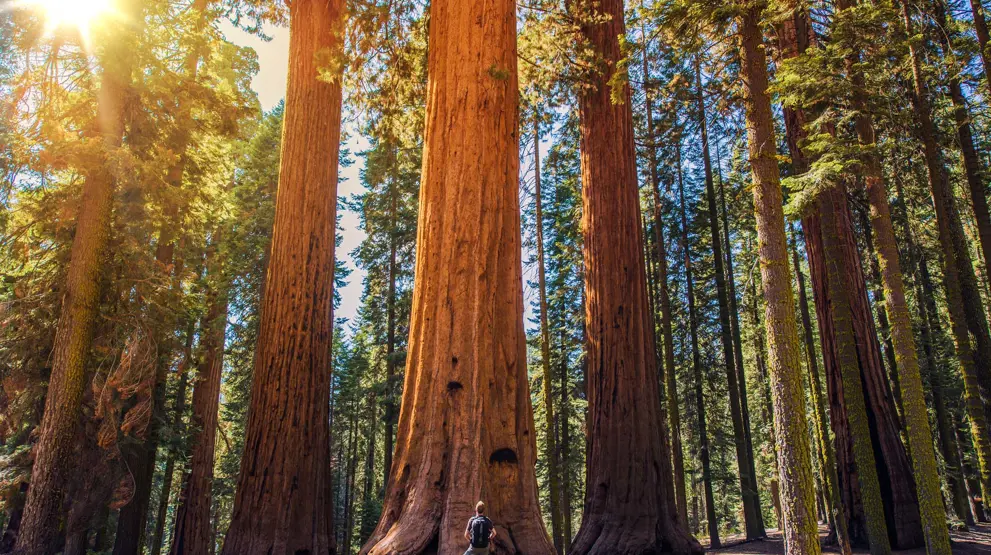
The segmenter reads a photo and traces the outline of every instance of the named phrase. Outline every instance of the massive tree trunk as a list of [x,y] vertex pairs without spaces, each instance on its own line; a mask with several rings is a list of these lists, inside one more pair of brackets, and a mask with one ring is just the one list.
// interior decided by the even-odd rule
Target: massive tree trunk
[[760,506],[755,477],[751,473],[752,464],[750,460],[740,398],[740,387],[733,343],[721,236],[711,160],[700,64],[697,58],[695,64],[696,88],[696,100],[702,144],[702,157],[705,180],[705,193],[707,204],[719,313],[720,335],[727,379],[730,413],[733,429],[745,525],[746,539],[752,540],[764,537],[765,533],[759,516]]
[[797,247],[792,243],[792,255],[797,278],[800,309],[808,367],[810,396],[814,412],[822,477],[827,494],[829,513],[828,520],[836,535],[837,542],[843,555],[849,555],[853,552],[848,526],[848,511],[841,496],[835,453],[829,432],[817,355],[812,329],[811,316],[804,276],[802,272]]
[[535,473],[536,444],[526,369],[518,190],[517,67],[515,1],[507,0],[485,3],[436,0],[431,5],[429,72],[425,147],[419,217],[416,270],[408,362],[395,453],[381,519],[361,553],[459,553],[465,549],[464,529],[478,499],[484,500],[499,533],[494,545],[497,554],[533,553],[549,554],[555,551],[541,520]]
[[684,256],[687,304],[692,358],[692,368],[694,379],[694,400],[696,404],[697,420],[697,432],[699,436],[699,456],[702,469],[701,481],[703,485],[710,548],[715,549],[721,546],[718,517],[715,512],[710,455],[710,447],[706,419],[706,411],[703,387],[704,377],[699,347],[698,330],[692,259],[689,244],[688,228],[681,158],[681,147],[680,142],[677,146],[677,155],[676,160],[679,186],[682,248]]
[[[892,343],[897,365],[898,385],[901,390],[904,420],[916,486],[917,498],[926,545],[930,555],[949,555],[951,551],[933,442],[914,337],[914,332],[907,302],[898,252],[887,195],[878,161],[873,156],[866,163],[866,178],[871,224],[884,292],[884,306],[889,316]],[[865,127],[871,122],[861,121],[858,126],[864,125],[865,129],[859,133],[862,145],[874,145],[873,130]]]
[[[821,206],[804,217],[803,221],[824,359],[840,482],[844,503],[848,510],[850,536],[854,543],[865,544],[869,542],[870,523],[866,522],[860,484],[861,479],[854,443],[858,435],[866,433],[874,445],[874,471],[881,485],[882,499],[891,541],[898,549],[921,545],[923,538],[911,464],[901,439],[896,410],[884,370],[863,274],[853,232],[850,210],[843,190],[835,188],[822,193],[837,212],[826,214]],[[848,302],[861,381],[853,391],[864,395],[869,418],[864,422],[869,426],[859,431],[852,427],[848,395],[849,387],[844,383],[840,358],[840,344],[833,312],[830,307],[838,301],[833,298],[829,275],[830,256],[825,251],[824,236],[827,217],[838,236],[837,255],[843,257],[843,275],[841,279],[847,290],[844,297]]]
[[[668,282],[668,272],[667,253],[664,232],[663,208],[658,167],[656,138],[652,94],[646,94],[646,113],[648,125],[648,140],[651,145],[648,149],[648,157],[650,182],[653,201],[654,237],[657,275],[657,289],[656,302],[660,310],[663,353],[663,382],[665,386],[667,409],[675,491],[675,502],[679,517],[683,525],[687,524],[687,499],[686,492],[683,447],[680,433],[681,425],[673,334],[673,317]],[[650,69],[646,49],[644,49],[642,59],[645,82],[650,83]]]
[[841,221],[837,213],[842,214],[846,202],[845,192],[836,186],[823,192],[818,201],[819,228],[829,299],[828,308],[832,323],[832,344],[836,361],[840,374],[839,384],[842,388],[842,398],[843,414],[848,424],[853,446],[853,456],[866,523],[867,533],[872,555],[885,555],[891,552],[885,518],[885,508],[882,497],[870,428],[868,411],[861,379],[861,369],[854,330],[854,319],[845,279],[851,271],[843,251]]
[[[647,297],[630,90],[625,81],[615,89],[609,83],[617,71],[622,71],[619,38],[625,34],[623,0],[590,1],[576,0],[573,5],[589,17],[580,27],[580,40],[602,57],[601,71],[588,75],[591,86],[579,98],[586,302],[589,413],[588,426],[589,445],[585,509],[582,524],[570,551],[577,554],[666,552],[684,554],[701,552],[701,545],[692,538],[679,519],[675,499],[666,423],[661,419],[655,350]],[[622,102],[611,101],[617,94]]]
[[545,454],[547,461],[552,533],[555,549],[559,553],[563,553],[564,543],[561,528],[560,491],[558,452],[554,430],[555,426],[553,402],[553,394],[550,353],[550,331],[548,314],[547,291],[545,275],[545,263],[540,163],[540,128],[541,118],[538,110],[534,120],[534,128],[535,206],[539,296],[543,401],[545,406]]
[[327,554],[334,551],[329,442],[330,359],[333,325],[332,313],[338,152],[340,140],[341,91],[340,76],[328,81],[321,75],[329,69],[318,63],[342,52],[343,3],[339,0],[295,0],[290,7],[290,43],[288,84],[279,183],[270,262],[266,278],[245,443],[232,520],[224,545],[225,555]]
[[781,479],[785,534],[788,555],[817,555],[821,552],[815,515],[814,485],[801,373],[801,356],[784,225],[783,200],[776,157],[773,119],[768,91],[767,61],[760,28],[761,4],[743,7],[739,22],[741,68],[749,149],[754,185],[753,190],[763,291],[766,302],[765,316],[774,410],[778,466]]
[[198,367],[192,402],[193,411],[191,424],[193,445],[189,469],[180,495],[172,541],[171,555],[206,555],[214,553],[213,530],[211,519],[211,508],[215,445],[228,311],[226,288],[223,282],[221,263],[215,258],[220,255],[213,252],[208,254],[213,272],[208,277],[213,283],[208,295],[210,307],[202,325],[202,352]]
[[[854,440],[861,436],[873,439],[875,451],[875,474],[880,481],[883,502],[893,542],[900,547],[912,547],[921,544],[918,505],[911,473],[911,465],[900,439],[900,424],[882,359],[866,288],[859,252],[853,232],[852,218],[843,189],[833,188],[822,193],[839,212],[826,214],[821,201],[802,220],[805,235],[824,357],[839,472],[839,485],[849,521],[847,525],[852,542],[865,544],[869,541],[863,508],[856,470]],[[869,417],[863,421],[871,426],[859,432],[851,429],[842,371],[839,338],[830,308],[829,259],[824,253],[824,227],[827,223],[838,233],[837,253],[843,257],[844,280],[846,284],[861,381],[855,392],[865,391]],[[808,172],[809,162],[799,146],[805,135],[805,115],[803,111],[785,108],[789,147],[796,173]],[[782,37],[785,52],[795,56],[807,46],[805,26],[796,20],[796,25],[784,25]],[[886,525],[883,514],[880,527]],[[805,29],[800,37],[798,30]]]
[[[981,485],[984,499],[991,491],[991,437],[988,426],[991,404],[987,403],[991,387],[991,340],[988,336],[987,324],[960,218],[945,168],[942,152],[937,142],[935,125],[932,118],[928,87],[923,76],[921,62],[915,43],[909,40],[910,58],[912,64],[914,93],[911,97],[923,147],[929,183],[931,188],[939,240],[943,258],[943,278],[951,324],[964,384],[964,401],[971,424],[971,429],[980,467]],[[901,2],[901,9],[905,35],[912,36],[914,25],[906,2]],[[975,340],[972,348],[971,333]]]
[[[117,179],[114,161],[115,151],[121,147],[124,133],[127,90],[131,81],[134,29],[122,30],[104,45],[103,70],[97,104],[97,117],[93,124],[101,146],[98,162],[85,172],[81,196],[77,209],[77,219],[52,354],[52,366],[44,412],[35,447],[31,479],[22,515],[15,552],[24,555],[45,555],[57,551],[59,529],[65,515],[65,496],[72,473],[73,454],[84,392],[90,377],[88,362],[99,311],[101,272],[109,238],[114,191]],[[126,11],[134,16],[137,4],[128,1]]]

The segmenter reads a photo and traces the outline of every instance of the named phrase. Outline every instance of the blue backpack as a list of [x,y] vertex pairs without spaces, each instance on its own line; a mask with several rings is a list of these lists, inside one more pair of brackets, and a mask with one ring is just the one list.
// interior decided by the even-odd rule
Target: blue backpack
[[476,548],[484,548],[489,546],[490,536],[493,528],[493,524],[486,516],[477,516],[472,518],[469,524],[471,539],[471,547]]

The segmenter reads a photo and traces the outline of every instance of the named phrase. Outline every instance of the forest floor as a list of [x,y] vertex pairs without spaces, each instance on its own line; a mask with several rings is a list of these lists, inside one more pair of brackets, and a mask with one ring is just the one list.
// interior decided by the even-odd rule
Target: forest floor
[[[728,537],[723,542],[728,546],[709,552],[724,555],[757,555],[764,554],[771,555],[783,553],[783,544],[781,534],[776,530],[768,530],[768,539],[763,541],[742,542],[740,537]],[[957,555],[991,555],[991,525],[985,524],[973,527],[970,531],[952,531],[953,553]],[[915,549],[896,552],[906,555],[925,555],[925,549]],[[838,549],[834,546],[825,546],[824,553],[839,553]],[[869,553],[868,549],[855,549],[853,553]],[[825,529],[822,536],[825,537]]]

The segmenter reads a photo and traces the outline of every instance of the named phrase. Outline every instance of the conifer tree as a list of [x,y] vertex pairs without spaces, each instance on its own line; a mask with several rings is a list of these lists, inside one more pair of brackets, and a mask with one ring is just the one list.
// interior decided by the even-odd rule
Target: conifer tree
[[768,91],[767,64],[759,24],[764,5],[758,4],[740,4],[739,24],[741,73],[744,79],[744,97],[750,154],[754,184],[754,196],[759,242],[760,262],[766,308],[767,333],[773,396],[777,454],[781,478],[786,543],[789,554],[820,554],[814,509],[814,490],[803,392],[800,373],[801,363],[799,342],[785,236],[780,179],[774,152],[774,128]]

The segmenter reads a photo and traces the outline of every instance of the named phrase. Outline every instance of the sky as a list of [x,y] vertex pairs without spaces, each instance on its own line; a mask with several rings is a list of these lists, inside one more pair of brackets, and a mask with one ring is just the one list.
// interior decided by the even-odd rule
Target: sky
[[[238,45],[254,48],[258,56],[259,71],[252,81],[252,88],[256,93],[263,109],[268,112],[285,97],[289,43],[289,30],[283,27],[266,27],[264,33],[273,39],[267,43],[255,35],[244,32],[224,20],[220,27],[227,39]],[[341,304],[334,316],[352,319],[356,316],[362,293],[364,273],[356,268],[351,253],[366,236],[359,228],[359,220],[355,213],[340,209],[343,242],[337,251],[337,257],[344,260],[352,272],[348,279],[348,284],[341,292]],[[342,181],[339,185],[338,196],[344,198],[364,190],[360,180],[360,173],[364,165],[364,158],[356,155],[368,147],[367,141],[357,133],[351,133],[348,147],[354,156],[354,164],[341,170]]]

